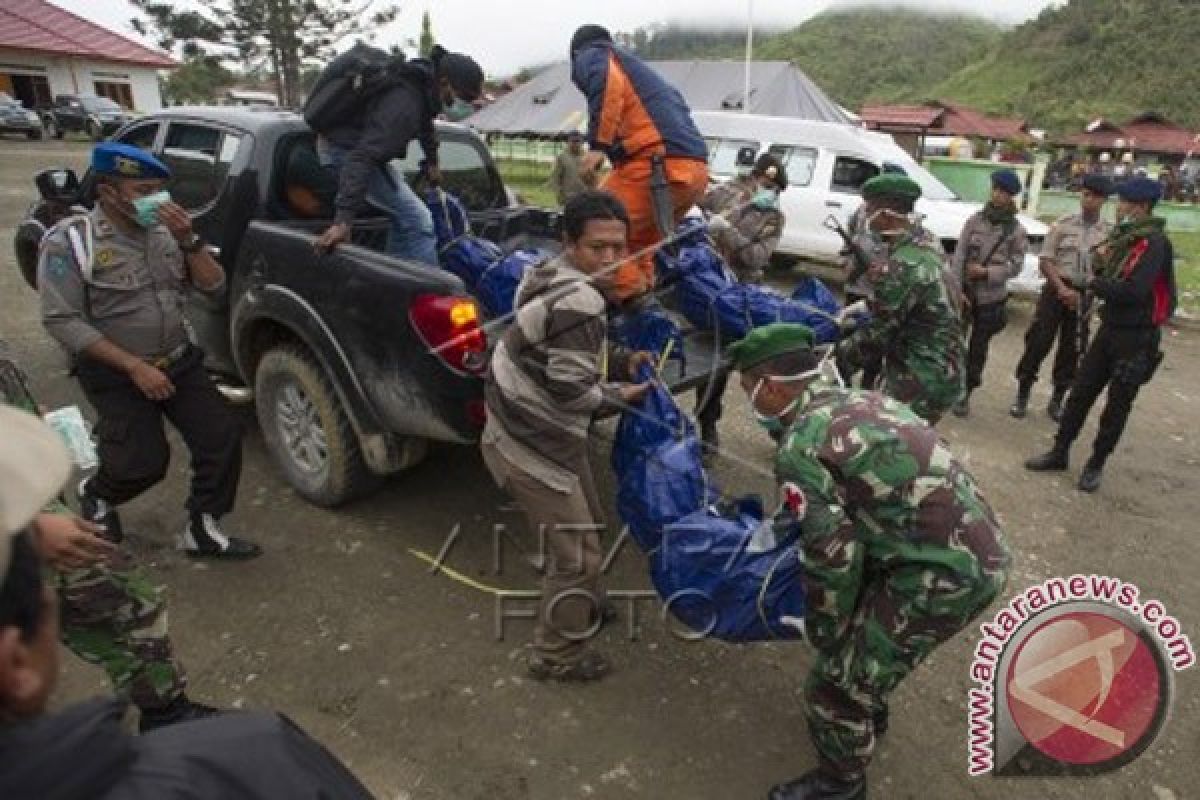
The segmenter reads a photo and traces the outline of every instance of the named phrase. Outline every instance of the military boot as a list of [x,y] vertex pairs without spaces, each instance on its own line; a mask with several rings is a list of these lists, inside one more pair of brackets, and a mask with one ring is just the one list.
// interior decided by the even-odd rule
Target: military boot
[[212,558],[234,560],[244,560],[256,557],[261,554],[261,548],[255,543],[233,536],[229,536],[222,532],[214,515],[194,512],[190,517],[189,523],[178,539],[178,545],[188,556],[200,558]]
[[844,781],[830,775],[818,768],[807,773],[797,780],[784,784],[780,784],[772,788],[768,795],[768,800],[865,800],[867,795],[865,778],[854,781]]
[[1079,490],[1090,493],[1097,491],[1101,484],[1104,462],[1093,456],[1086,464],[1080,476],[1077,486]]
[[220,714],[221,710],[214,707],[192,701],[182,694],[166,706],[161,708],[147,709],[142,709],[138,725],[139,733],[144,734],[156,729],[179,723],[192,721]]
[[1047,414],[1053,421],[1058,422],[1061,420],[1064,399],[1067,393],[1067,387],[1063,387],[1055,386],[1052,394],[1046,408]]
[[956,417],[965,418],[969,415],[969,405],[971,392],[969,389],[952,408],[952,412]]
[[78,493],[82,517],[87,520],[103,527],[105,538],[114,543],[119,543],[125,538],[120,518],[115,507],[93,493],[90,486],[90,479],[85,479],[79,484]]
[[1014,402],[1009,411],[1010,415],[1015,418],[1023,418],[1026,416],[1032,385],[1024,384],[1019,384]]
[[1056,444],[1052,449],[1041,455],[1026,460],[1024,465],[1027,470],[1034,471],[1065,471],[1068,467],[1068,456],[1066,451],[1060,448]]
[[711,467],[715,461],[719,448],[719,435],[717,429],[716,424],[711,422],[702,422],[700,426],[701,439],[702,443],[702,462],[705,467]]

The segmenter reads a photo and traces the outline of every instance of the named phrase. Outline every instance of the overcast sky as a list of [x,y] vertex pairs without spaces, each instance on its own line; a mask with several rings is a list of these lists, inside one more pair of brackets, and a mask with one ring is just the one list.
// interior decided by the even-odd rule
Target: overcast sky
[[[436,39],[448,49],[471,53],[491,76],[507,76],[525,66],[564,58],[570,36],[578,25],[591,22],[602,24],[614,31],[626,31],[663,21],[711,23],[744,19],[750,0],[400,0],[401,15],[394,24],[378,32],[376,43],[387,45],[417,39],[422,12],[429,8]],[[864,5],[902,6],[977,13],[982,4],[974,0],[906,0],[866,3],[855,0],[754,0],[755,25],[790,27],[823,10]],[[136,39],[128,24],[135,11],[126,0],[53,0],[56,4]],[[989,5],[988,17],[1004,23],[1016,23],[1032,17],[1047,6],[1061,5],[1065,0],[1007,0]],[[195,0],[174,0],[177,6],[197,5]]]

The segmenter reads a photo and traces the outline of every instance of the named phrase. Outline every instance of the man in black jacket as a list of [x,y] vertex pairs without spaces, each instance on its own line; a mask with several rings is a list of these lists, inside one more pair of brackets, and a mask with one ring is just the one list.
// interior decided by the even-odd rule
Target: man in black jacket
[[1108,393],[1091,456],[1079,478],[1078,489],[1094,493],[1100,486],[1104,464],[1117,444],[1140,387],[1150,381],[1162,358],[1160,326],[1173,315],[1177,296],[1173,265],[1173,246],[1164,232],[1164,220],[1150,213],[1162,193],[1159,182],[1138,177],[1118,185],[1118,224],[1096,250],[1096,275],[1088,284],[1089,291],[1102,302],[1100,330],[1088,349],[1072,384],[1052,450],[1025,462],[1026,469],[1037,471],[1059,471],[1067,469],[1069,448],[1080,431],[1093,404],[1107,384]]
[[[448,52],[436,45],[429,59],[417,59],[393,66],[386,85],[374,93],[342,123],[318,131],[318,154],[322,163],[339,175],[334,222],[317,240],[317,249],[322,253],[349,239],[352,223],[368,198],[385,208],[391,219],[388,254],[437,265],[436,242],[430,212],[399,173],[388,168],[391,160],[405,157],[409,143],[416,138],[423,150],[426,176],[433,184],[439,183],[438,142],[433,121],[445,107],[459,102],[472,103],[481,95],[484,75],[479,65],[467,55]],[[329,64],[312,93],[317,94],[323,81],[342,75],[351,64],[373,59],[388,59],[386,54],[361,43]]]
[[272,713],[231,713],[176,725],[138,737],[130,736],[121,725],[125,704],[115,699],[96,699],[48,716],[44,710],[56,683],[58,666],[58,623],[56,594],[44,581],[42,561],[29,528],[37,512],[62,490],[70,471],[68,455],[56,434],[35,415],[5,406],[0,409],[0,797],[15,800],[168,800],[175,798],[221,798],[225,800],[356,800],[372,796],[342,764],[285,718]]

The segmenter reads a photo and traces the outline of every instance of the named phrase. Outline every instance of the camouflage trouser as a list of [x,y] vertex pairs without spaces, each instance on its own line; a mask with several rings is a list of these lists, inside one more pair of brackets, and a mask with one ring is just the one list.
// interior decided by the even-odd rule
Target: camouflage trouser
[[862,777],[876,747],[873,715],[886,711],[888,694],[940,643],[952,637],[984,609],[1003,588],[1004,574],[968,582],[943,570],[913,567],[889,572],[866,585],[850,627],[832,652],[820,652],[806,684],[808,724],[823,769],[851,780]]
[[187,685],[183,667],[175,660],[167,629],[167,614],[161,594],[142,570],[133,566],[128,552],[120,549],[109,565],[63,573],[56,579],[62,618],[62,638],[69,649],[84,660],[102,667],[107,673],[117,694],[126,694],[140,710],[164,707],[181,695]]
[[907,405],[919,416],[933,425],[961,398],[964,388],[961,374],[951,370],[948,374],[944,369],[937,374],[923,375],[889,359],[884,365],[881,389],[883,393]]

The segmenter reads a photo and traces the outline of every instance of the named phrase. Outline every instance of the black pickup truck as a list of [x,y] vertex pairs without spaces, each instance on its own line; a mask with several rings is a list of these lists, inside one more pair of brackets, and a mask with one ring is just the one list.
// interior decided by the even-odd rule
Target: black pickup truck
[[[473,443],[485,420],[481,375],[502,321],[486,323],[461,281],[447,270],[385,256],[387,221],[380,215],[364,214],[355,224],[351,242],[322,257],[314,254],[314,237],[327,226],[333,185],[314,180],[315,138],[299,116],[291,112],[228,107],[177,108],[138,119],[112,137],[154,152],[172,168],[171,196],[192,213],[195,229],[209,243],[228,274],[221,296],[192,295],[188,317],[211,371],[228,399],[254,402],[266,444],[291,485],[306,499],[323,506],[337,505],[374,488],[382,477],[420,463],[431,441]],[[484,141],[467,127],[439,123],[441,168],[445,188],[462,199],[470,211],[473,231],[508,250],[530,246],[558,248],[558,214],[512,204]],[[91,206],[91,176],[79,180],[65,169],[39,175],[42,198],[17,230],[17,260],[30,286],[35,282],[38,243],[45,230],[71,206]],[[702,334],[687,336],[683,363],[671,362],[663,377],[674,390],[700,384],[713,364],[713,348]],[[419,147],[411,147],[409,159],[391,164],[411,182],[417,178]]]

